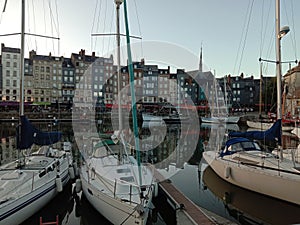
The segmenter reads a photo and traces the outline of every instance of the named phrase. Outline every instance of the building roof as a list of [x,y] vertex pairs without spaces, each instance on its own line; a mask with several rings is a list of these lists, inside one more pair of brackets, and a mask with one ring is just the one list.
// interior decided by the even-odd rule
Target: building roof
[[18,48],[5,47],[5,46],[2,42],[1,47],[1,52],[14,53],[16,53],[20,54],[20,49]]

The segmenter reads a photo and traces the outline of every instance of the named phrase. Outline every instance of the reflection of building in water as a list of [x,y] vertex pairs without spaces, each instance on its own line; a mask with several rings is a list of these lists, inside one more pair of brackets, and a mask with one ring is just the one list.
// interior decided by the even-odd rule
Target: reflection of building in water
[[[142,136],[142,149],[145,153],[150,158],[157,169],[167,169],[168,171],[170,165],[176,166],[176,168],[183,168],[184,164],[192,157],[195,150],[197,146],[191,145],[191,138],[195,141],[194,134],[198,137],[199,133],[191,133],[182,131],[181,124],[171,125],[167,126],[166,134],[160,130],[163,127],[159,127],[155,130],[149,130],[145,129]],[[197,145],[197,143],[194,144]]]
[[226,129],[223,125],[219,124],[207,124],[203,125],[202,123],[201,128],[201,130],[208,130],[208,132],[204,132],[208,134],[208,137],[201,137],[205,140],[209,139],[207,140],[205,144],[205,150],[217,150],[221,149],[223,142],[226,130]]
[[15,137],[8,137],[4,138],[1,138],[0,149],[0,156],[1,164],[3,164],[12,161],[12,160],[17,158],[16,145],[16,141]]

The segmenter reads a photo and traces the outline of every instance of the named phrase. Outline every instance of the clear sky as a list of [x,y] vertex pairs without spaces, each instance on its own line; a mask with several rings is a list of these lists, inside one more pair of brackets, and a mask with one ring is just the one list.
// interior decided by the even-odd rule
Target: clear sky
[[[173,0],[127,0],[131,35],[142,36],[142,41],[136,40],[138,46],[134,51],[135,61],[144,56],[146,62],[157,63],[161,65],[176,64],[175,66],[189,70],[198,69],[199,54],[202,42],[203,50],[203,61],[205,70],[215,70],[218,77],[229,74],[237,75],[242,72],[247,76],[253,75],[259,78],[259,57],[275,60],[275,0]],[[26,36],[26,56],[29,50],[36,49],[38,54],[47,54],[51,51],[53,55],[62,55],[69,58],[72,52],[77,52],[81,49],[85,49],[88,55],[94,50],[98,56],[105,55],[115,47],[115,37],[104,37],[92,38],[90,33],[106,33],[115,32],[115,23],[114,0],[26,0],[26,32],[51,35],[60,37],[60,42]],[[291,32],[282,39],[282,61],[293,60],[299,57],[298,50],[300,46],[300,0],[283,0],[281,4],[281,25],[289,25]],[[1,34],[16,32],[20,32],[20,0],[8,0],[5,12],[1,12],[0,30]],[[20,40],[16,37],[0,37],[2,43],[10,47],[19,47]],[[264,75],[274,75],[275,64],[265,64]],[[121,30],[124,31],[123,12],[121,12]],[[0,0],[0,10],[4,7],[4,0]],[[287,69],[286,64],[283,68],[283,74]],[[169,60],[173,57],[176,62]],[[126,39],[122,39],[123,44]]]

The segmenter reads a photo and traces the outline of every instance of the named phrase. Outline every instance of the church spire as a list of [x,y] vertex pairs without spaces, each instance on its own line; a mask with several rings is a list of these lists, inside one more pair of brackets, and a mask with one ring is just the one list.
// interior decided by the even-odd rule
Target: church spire
[[202,55],[202,44],[201,42],[200,56],[199,67],[199,71],[202,72],[203,72],[203,68]]

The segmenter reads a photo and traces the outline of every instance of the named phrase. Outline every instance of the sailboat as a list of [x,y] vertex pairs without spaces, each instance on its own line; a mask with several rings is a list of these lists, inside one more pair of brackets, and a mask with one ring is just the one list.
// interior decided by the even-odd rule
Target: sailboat
[[239,116],[231,116],[228,114],[227,99],[227,91],[225,77],[224,80],[224,106],[220,106],[219,103],[218,91],[215,77],[213,77],[213,96],[212,101],[211,114],[210,116],[202,117],[201,119],[202,123],[227,123],[236,124],[239,122],[240,118]]
[[[286,202],[264,195],[259,194],[231,184],[225,181],[218,176],[211,168],[212,167],[207,167],[202,173],[201,180],[202,184],[205,188],[204,190],[208,190],[212,192],[224,205],[227,212],[238,221],[244,224],[243,221],[250,221],[249,223],[245,222],[247,224],[297,224],[299,221],[299,206],[294,204],[290,204]],[[284,208],[284,216],[281,215]]]
[[[70,143],[65,143],[60,149],[58,144],[62,136],[62,132],[44,132],[37,129],[31,124],[24,114],[24,35],[25,1],[22,1],[22,20],[21,47],[21,57],[20,98],[20,112],[19,125],[16,133],[17,139],[18,160],[5,164],[0,166],[0,225],[15,225],[19,224],[37,212],[58,194],[63,190],[64,186],[70,179],[72,160],[70,149]],[[24,153],[36,146],[41,146],[38,151],[28,154]],[[53,144],[57,143],[57,149]]]
[[[98,137],[91,137],[83,139],[83,148],[81,149],[82,159],[82,163],[80,171],[81,183],[83,192],[88,201],[93,205],[96,210],[109,220],[112,224],[146,224],[150,206],[152,199],[152,194],[154,187],[152,170],[146,164],[141,164],[140,159],[137,125],[135,98],[133,83],[134,79],[133,72],[129,39],[129,32],[127,19],[126,0],[124,0],[124,13],[126,28],[128,63],[131,84],[132,112],[133,124],[135,140],[135,145],[134,147],[127,143],[124,137],[122,125],[120,107],[119,110],[119,130],[115,132],[111,139],[101,139]],[[120,49],[119,40],[120,36],[119,29],[119,14],[120,6],[123,2],[123,0],[115,0],[117,15],[117,31],[118,53],[118,74],[120,70]],[[129,153],[135,151],[135,155]]]
[[[277,77],[277,111],[278,119],[277,123],[279,127],[279,133],[273,133],[271,130],[260,133],[245,133],[247,134],[251,134],[255,139],[257,134],[260,138],[260,134],[264,136],[263,138],[270,139],[278,142],[278,149],[280,154],[278,155],[262,151],[258,144],[253,140],[243,137],[234,137],[228,140],[223,148],[219,152],[213,151],[207,151],[203,153],[203,157],[212,169],[223,179],[237,186],[266,195],[299,205],[300,205],[300,195],[298,194],[300,186],[300,164],[283,157],[281,143],[282,128],[281,119],[281,63],[276,63]],[[281,62],[280,49],[280,38],[282,37],[282,33],[279,28],[280,24],[280,19],[279,14],[280,10],[280,0],[276,0],[276,53],[277,62]]]
[[158,126],[159,126],[165,123],[174,124],[178,123],[189,122],[190,118],[190,117],[186,115],[182,115],[180,112],[180,108],[179,107],[175,107],[166,105],[164,106],[162,106],[160,110],[156,113],[154,113],[142,112],[142,114],[143,122],[147,122],[152,124],[152,123]]

